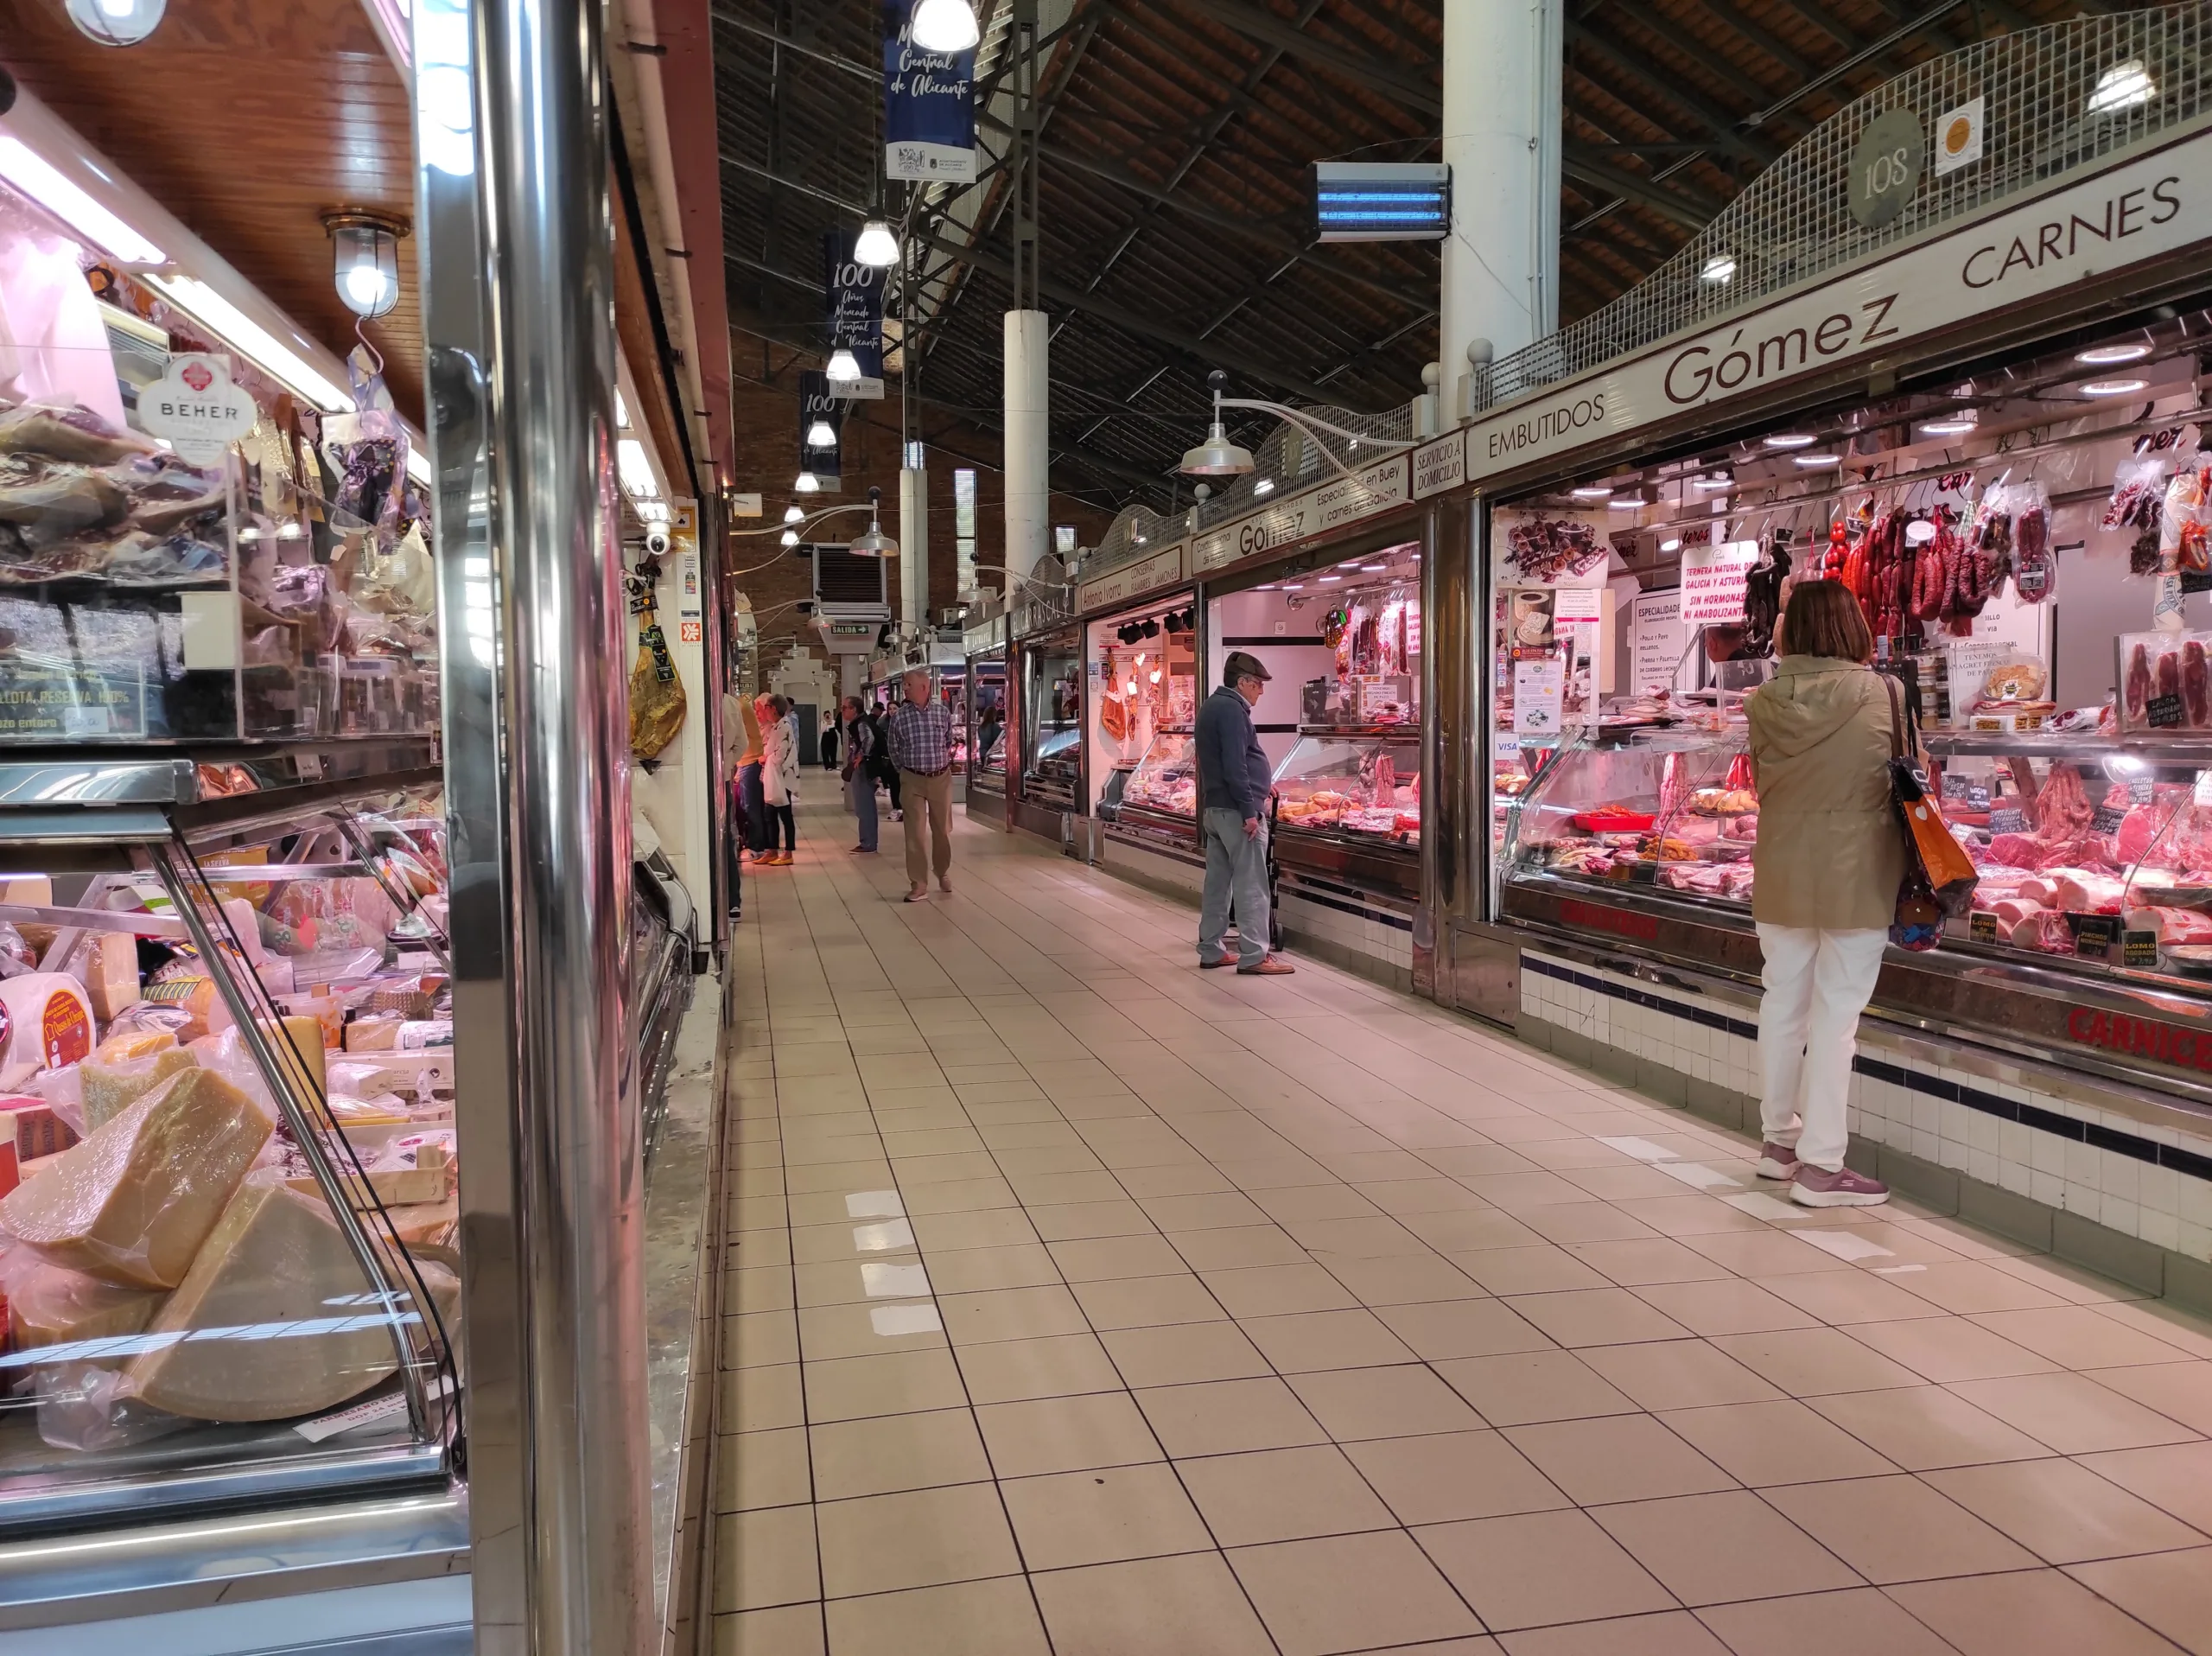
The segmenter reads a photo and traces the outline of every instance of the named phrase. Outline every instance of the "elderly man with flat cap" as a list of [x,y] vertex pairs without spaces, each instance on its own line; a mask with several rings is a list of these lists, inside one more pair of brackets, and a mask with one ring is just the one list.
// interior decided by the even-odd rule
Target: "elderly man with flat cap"
[[1267,805],[1272,788],[1272,767],[1257,738],[1250,712],[1272,675],[1255,656],[1239,650],[1228,655],[1222,685],[1203,703],[1197,718],[1196,740],[1200,784],[1201,832],[1206,863],[1198,947],[1201,967],[1213,970],[1230,964],[1224,939],[1232,907],[1238,930],[1237,971],[1244,975],[1286,975],[1295,969],[1268,947],[1273,925],[1267,880]]

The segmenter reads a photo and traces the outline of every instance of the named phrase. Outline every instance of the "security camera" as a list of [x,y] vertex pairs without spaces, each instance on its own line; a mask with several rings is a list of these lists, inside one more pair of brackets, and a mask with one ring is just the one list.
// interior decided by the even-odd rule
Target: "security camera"
[[671,537],[664,526],[653,526],[647,530],[645,539],[645,550],[649,557],[658,557],[666,555],[671,549]]

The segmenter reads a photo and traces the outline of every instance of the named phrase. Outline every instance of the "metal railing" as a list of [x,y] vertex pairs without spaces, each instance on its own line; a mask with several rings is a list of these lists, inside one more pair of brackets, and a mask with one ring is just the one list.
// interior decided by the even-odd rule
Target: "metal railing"
[[[2075,20],[1999,35],[1913,67],[1836,113],[1783,155],[1649,277],[1599,311],[1491,365],[1483,405],[1498,404],[1584,373],[1689,328],[1713,323],[1777,292],[2196,118],[2212,103],[2206,49],[2212,41],[2212,3],[2196,3]],[[1878,228],[1865,229],[1850,216],[1847,170],[1862,132],[1876,117],[1902,108],[1918,116],[1928,143],[1920,185],[1901,213]],[[1981,156],[1942,174],[1945,118],[1981,100]]]

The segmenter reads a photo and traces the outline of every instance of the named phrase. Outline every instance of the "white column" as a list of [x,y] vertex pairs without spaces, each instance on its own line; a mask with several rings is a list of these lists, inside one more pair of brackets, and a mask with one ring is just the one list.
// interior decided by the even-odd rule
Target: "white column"
[[1443,157],[1452,169],[1453,232],[1442,250],[1440,357],[1446,424],[1465,411],[1462,395],[1471,341],[1487,340],[1500,357],[1552,332],[1557,327],[1563,56],[1562,0],[1444,0]]
[[929,627],[929,538],[928,475],[925,469],[910,466],[900,472],[898,536],[900,563],[900,619],[906,630],[926,632]]
[[1005,315],[1005,543],[1003,561],[1009,572],[1006,589],[1010,602],[1019,596],[1018,576],[1027,576],[1049,549],[1048,315],[1041,311],[1014,310]]

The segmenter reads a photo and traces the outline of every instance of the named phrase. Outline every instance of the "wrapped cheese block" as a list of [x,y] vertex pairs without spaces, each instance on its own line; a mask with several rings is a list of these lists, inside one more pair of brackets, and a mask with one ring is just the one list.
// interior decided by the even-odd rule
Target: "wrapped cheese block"
[[326,1410],[355,1397],[397,1371],[393,1330],[379,1317],[348,1315],[364,1307],[369,1283],[323,1202],[270,1181],[256,1181],[238,1189],[178,1289],[149,1325],[151,1335],[203,1330],[207,1337],[185,1339],[132,1359],[125,1375],[133,1394],[154,1407],[191,1418],[233,1422],[278,1420]]
[[194,1056],[179,1047],[173,1035],[160,1031],[143,1031],[116,1036],[103,1043],[80,1067],[80,1093],[86,1131],[97,1130],[161,1082],[194,1064]]
[[140,1334],[164,1297],[163,1290],[123,1287],[33,1258],[9,1273],[6,1296],[15,1348],[24,1350]]
[[271,1131],[271,1123],[245,1093],[213,1071],[194,1067],[172,1077],[49,1163],[0,1203],[0,1230],[56,1263],[119,1285],[165,1289],[178,1285]]
[[29,972],[0,981],[0,1090],[13,1092],[40,1069],[57,1069],[81,1060],[92,1052],[94,1028],[92,1004],[81,984],[73,976],[57,972]]
[[95,1012],[105,1025],[141,998],[141,981],[137,961],[136,938],[127,933],[105,933],[96,940],[87,968],[87,991]]

